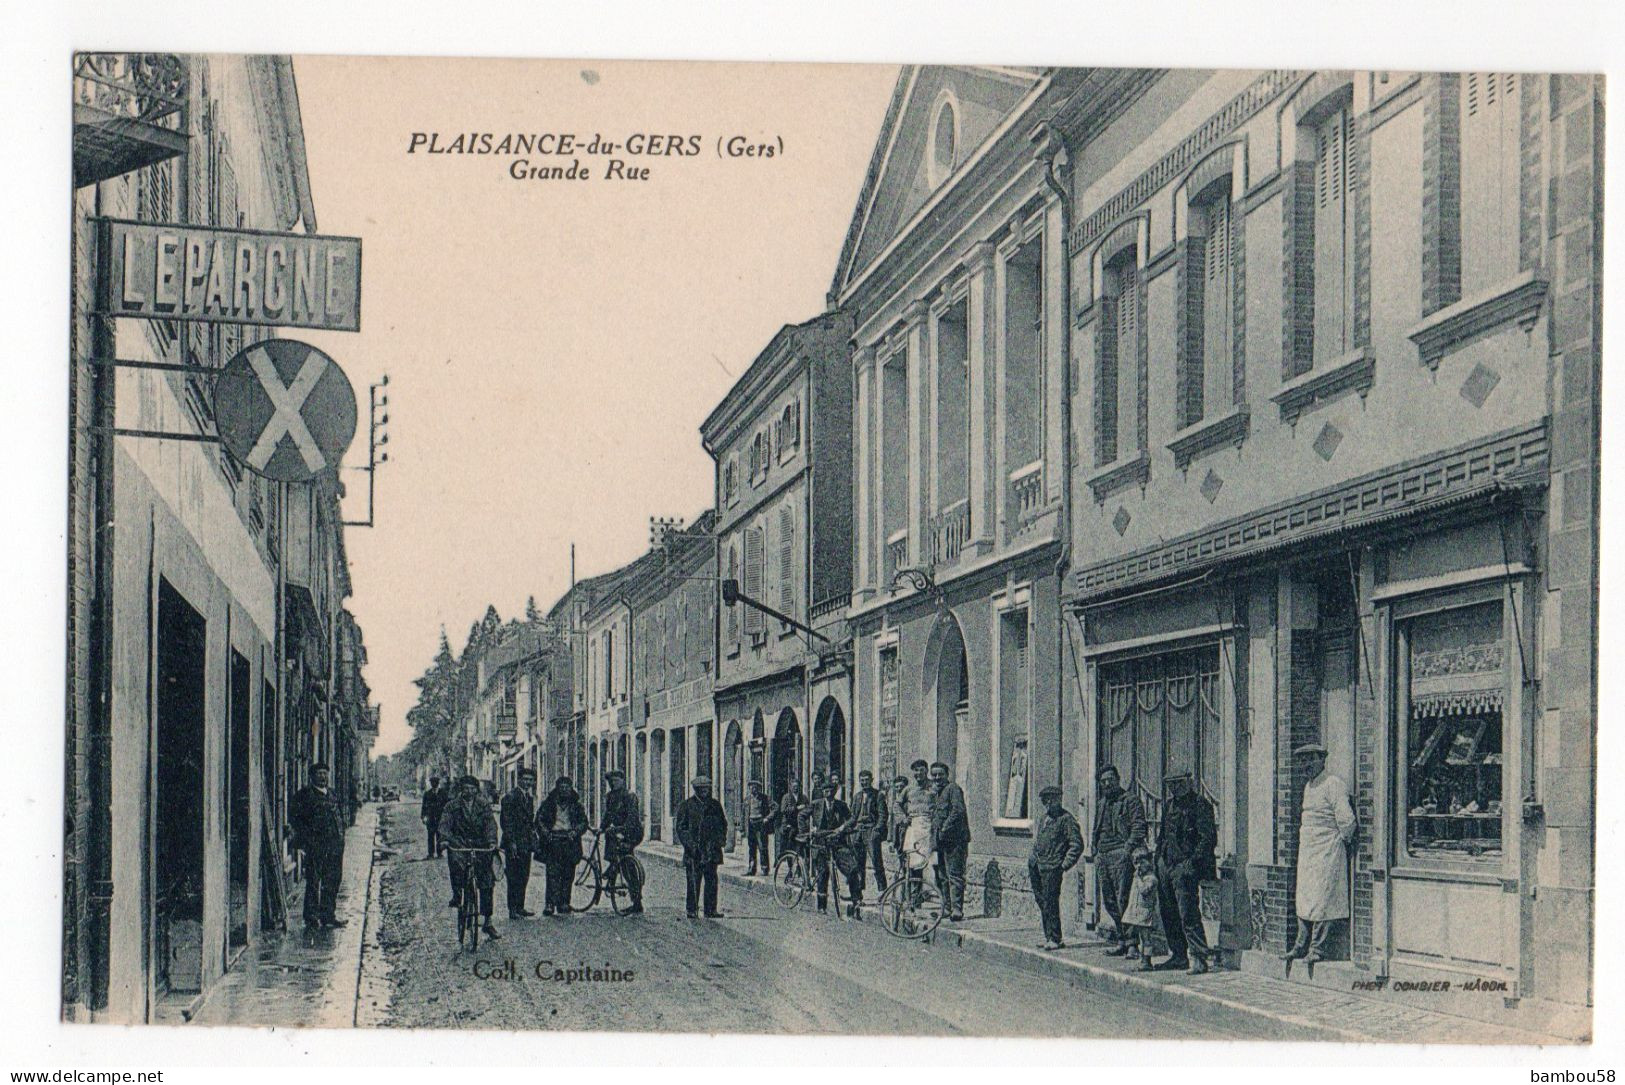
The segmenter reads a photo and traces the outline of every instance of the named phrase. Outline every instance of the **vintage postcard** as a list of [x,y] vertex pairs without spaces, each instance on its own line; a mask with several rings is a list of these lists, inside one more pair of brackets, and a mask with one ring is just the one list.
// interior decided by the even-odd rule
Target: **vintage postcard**
[[83,52],[72,57],[72,252],[62,1015],[69,1023],[1562,1044],[1592,1039],[1604,78],[1575,73],[637,62]]

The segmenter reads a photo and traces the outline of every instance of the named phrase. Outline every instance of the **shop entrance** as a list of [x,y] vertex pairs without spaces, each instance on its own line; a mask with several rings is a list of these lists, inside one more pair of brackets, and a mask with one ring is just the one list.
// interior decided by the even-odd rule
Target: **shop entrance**
[[651,840],[661,840],[666,802],[666,733],[657,729],[651,736],[649,763],[649,834]]
[[820,705],[814,725],[813,748],[813,770],[827,773],[834,771],[846,774],[845,758],[846,730],[844,715],[837,701],[832,697],[826,697]]
[[1222,739],[1219,705],[1219,652],[1216,644],[1184,651],[1144,656],[1100,666],[1100,763],[1116,766],[1125,788],[1137,790],[1152,826],[1160,827],[1166,779],[1180,772],[1192,773],[1199,791],[1213,804],[1221,821],[1225,818],[1220,802]]
[[252,722],[251,707],[252,674],[249,661],[234,650],[230,654],[228,768],[228,950],[247,945],[250,853],[250,758]]
[[797,718],[793,709],[787,707],[780,713],[772,743],[772,757],[771,794],[776,797],[783,797],[791,780],[802,781],[802,741]]
[[205,699],[206,620],[165,581],[159,581],[158,601],[153,800],[153,959],[155,994],[194,993],[202,990],[204,885],[206,704]]
[[730,721],[726,728],[723,757],[723,802],[729,826],[728,849],[732,849],[738,828],[744,824],[744,746],[738,721]]
[[935,759],[950,766],[953,778],[963,787],[966,783],[972,751],[968,733],[970,693],[968,660],[960,627],[952,615],[946,615],[935,627],[928,642],[924,672],[926,676],[925,702],[935,713]]
[[670,731],[670,801],[674,811],[687,795],[686,739],[684,729],[678,728]]

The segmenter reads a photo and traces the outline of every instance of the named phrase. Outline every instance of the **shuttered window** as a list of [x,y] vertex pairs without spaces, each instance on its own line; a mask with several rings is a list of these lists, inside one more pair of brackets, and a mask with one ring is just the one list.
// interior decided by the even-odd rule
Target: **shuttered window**
[[1314,294],[1313,359],[1316,365],[1337,358],[1348,349],[1351,277],[1348,272],[1349,174],[1349,118],[1347,108],[1337,110],[1318,125],[1315,134],[1314,193]]
[[[744,578],[744,593],[754,599],[761,600],[764,580],[764,547],[763,528],[748,528],[745,533]],[[744,623],[746,633],[757,634],[764,630],[763,614],[755,608],[746,608]]]
[[779,573],[780,595],[779,610],[793,616],[795,603],[794,580],[794,513],[788,505],[781,508],[779,518]]
[[1231,309],[1233,298],[1231,278],[1231,208],[1229,182],[1227,177],[1205,201],[1206,239],[1204,256],[1202,402],[1204,410],[1194,419],[1222,413],[1231,398]]
[[1139,387],[1138,369],[1140,326],[1140,293],[1135,254],[1131,251],[1121,267],[1119,292],[1116,301],[1116,370],[1115,385],[1117,408],[1115,427],[1118,459],[1138,449],[1137,424]]
[[1520,122],[1518,76],[1513,73],[1466,72],[1462,77],[1460,143],[1461,295],[1468,298],[1506,282],[1518,270],[1520,165]]
[[[727,618],[726,630],[728,643],[736,649],[740,638],[740,604],[725,607]],[[727,577],[737,583],[740,574],[737,544],[730,543],[728,554]]]

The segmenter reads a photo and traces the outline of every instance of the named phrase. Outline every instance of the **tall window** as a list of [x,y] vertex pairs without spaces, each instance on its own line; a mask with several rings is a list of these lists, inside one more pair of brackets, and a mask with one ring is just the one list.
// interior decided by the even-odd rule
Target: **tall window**
[[1030,790],[1031,673],[1029,646],[1028,611],[1021,609],[1002,613],[999,623],[999,659],[998,770],[1001,774],[995,781],[996,816],[1000,819],[1022,821],[1030,818]]
[[1350,217],[1349,182],[1351,171],[1349,151],[1349,109],[1344,105],[1316,124],[1314,131],[1313,302],[1313,346],[1311,360],[1314,365],[1334,359],[1349,349],[1351,325]]
[[[727,616],[726,630],[728,642],[736,651],[740,637],[740,605],[736,604],[726,608]],[[737,583],[740,574],[739,563],[739,554],[737,544],[730,542],[728,552],[727,577]]]
[[1467,72],[1460,77],[1460,220],[1461,297],[1470,297],[1501,284],[1517,272],[1519,259],[1520,131],[1518,77],[1515,73]]
[[779,572],[780,576],[779,593],[780,610],[793,616],[795,603],[794,579],[794,513],[789,504],[780,508],[779,519]]
[[614,695],[613,669],[614,661],[613,630],[607,630],[604,635],[603,642],[604,653],[603,674],[604,681],[603,686],[604,697],[607,701],[613,699]]
[[1136,246],[1131,245],[1117,252],[1104,266],[1104,290],[1097,333],[1096,428],[1096,465],[1109,465],[1139,446],[1138,425],[1140,386],[1139,380],[1141,295]]
[[[761,600],[764,581],[764,531],[760,526],[746,529],[745,536],[745,550],[744,593],[754,599]],[[744,620],[745,632],[755,635],[764,631],[763,614],[755,608],[747,608]]]
[[1189,210],[1190,233],[1186,240],[1185,264],[1182,269],[1185,291],[1185,333],[1181,355],[1178,425],[1181,429],[1223,412],[1232,402],[1233,371],[1231,330],[1233,298],[1231,178],[1227,175],[1212,182],[1192,200]]

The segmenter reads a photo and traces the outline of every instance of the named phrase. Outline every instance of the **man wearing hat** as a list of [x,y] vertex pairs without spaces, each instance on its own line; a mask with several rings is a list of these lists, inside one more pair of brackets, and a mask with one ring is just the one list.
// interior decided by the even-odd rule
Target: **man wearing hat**
[[674,833],[683,850],[686,879],[686,911],[689,918],[696,918],[702,898],[706,918],[722,918],[717,906],[718,876],[728,825],[723,806],[711,795],[711,782],[708,776],[700,775],[691,780],[693,793],[680,804],[674,822]]
[[1294,758],[1310,778],[1304,789],[1300,822],[1296,886],[1297,936],[1293,946],[1283,956],[1283,960],[1303,959],[1310,963],[1325,959],[1327,937],[1333,925],[1349,918],[1349,896],[1347,850],[1357,835],[1357,820],[1350,802],[1348,786],[1340,777],[1326,770],[1327,750],[1320,743],[1307,743],[1294,750]]
[[489,939],[501,937],[493,924],[494,863],[499,841],[498,826],[479,779],[470,774],[459,779],[454,795],[442,817],[442,830],[448,857],[448,869],[454,894],[452,904],[457,905],[471,871],[482,919],[482,930]]
[[1064,947],[1061,920],[1060,898],[1061,884],[1065,873],[1077,864],[1083,853],[1082,833],[1076,819],[1063,807],[1061,787],[1049,785],[1040,790],[1039,797],[1044,809],[1036,831],[1028,862],[1029,880],[1041,914],[1045,941],[1042,948],[1050,952]]
[[538,805],[535,821],[547,878],[544,915],[564,918],[571,914],[572,907],[570,899],[576,868],[583,857],[581,839],[587,827],[586,815],[570,776],[559,776],[551,793]]
[[[612,879],[617,868],[614,864],[620,857],[632,854],[636,846],[642,842],[644,833],[641,807],[637,795],[626,787],[626,775],[621,769],[611,769],[605,776],[609,789],[604,805],[601,825],[605,839],[605,860],[610,866]],[[643,913],[641,880],[627,886],[630,902],[626,915]]]
[[535,771],[529,768],[521,768],[518,773],[517,785],[504,795],[500,809],[500,824],[507,883],[507,902],[509,919],[530,918],[534,913],[526,908],[526,896],[533,854],[540,845],[535,823]]
[[294,846],[304,852],[306,864],[306,890],[304,904],[304,920],[307,928],[342,927],[347,922],[336,917],[335,908],[343,864],[345,817],[338,798],[330,786],[330,771],[327,765],[318,762],[311,767],[311,783],[299,790],[290,802],[289,815]]
[[1147,822],[1143,805],[1138,795],[1122,786],[1118,771],[1114,765],[1107,764],[1098,768],[1096,776],[1098,798],[1092,832],[1093,850],[1088,857],[1095,865],[1099,895],[1112,922],[1116,945],[1107,951],[1108,955],[1121,956],[1127,952],[1127,941],[1124,937],[1122,916],[1129,896],[1133,875],[1132,854],[1147,843]]
[[1199,882],[1215,878],[1216,817],[1211,803],[1195,789],[1192,774],[1183,772],[1167,776],[1166,785],[1169,796],[1164,806],[1155,859],[1163,927],[1172,955],[1156,968],[1160,970],[1188,969],[1192,975],[1207,972],[1210,954],[1199,906]]

